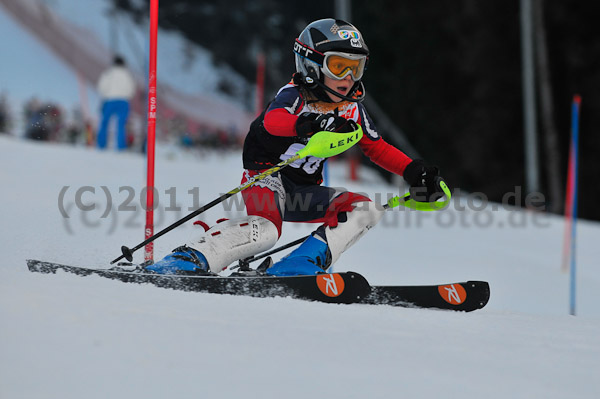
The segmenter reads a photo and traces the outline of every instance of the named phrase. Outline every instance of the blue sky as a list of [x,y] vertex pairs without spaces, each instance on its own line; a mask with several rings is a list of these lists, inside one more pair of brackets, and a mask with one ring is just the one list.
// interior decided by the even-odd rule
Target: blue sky
[[[0,5],[0,49],[2,60],[0,67],[0,93],[7,94],[13,107],[34,96],[44,101],[55,101],[70,109],[80,101],[79,88],[75,73],[20,24],[12,19]],[[98,102],[92,90],[88,90],[88,98],[92,107],[92,102]]]

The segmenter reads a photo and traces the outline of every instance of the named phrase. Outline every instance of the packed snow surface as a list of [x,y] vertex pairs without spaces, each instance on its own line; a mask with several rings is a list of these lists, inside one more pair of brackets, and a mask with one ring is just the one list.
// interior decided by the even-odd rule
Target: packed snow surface
[[[581,221],[577,226],[577,316],[568,316],[569,274],[561,270],[564,220],[537,212],[504,209],[498,204],[482,204],[470,198],[456,199],[448,210],[428,214],[398,210],[388,211],[381,223],[339,259],[334,269],[360,272],[373,284],[429,284],[483,279],[491,284],[491,300],[484,309],[470,313],[360,305],[333,305],[282,298],[265,299],[181,292],[108,280],[95,276],[81,277],[60,272],[53,276],[28,272],[25,260],[31,258],[92,267],[104,267],[120,253],[120,245],[134,246],[143,240],[144,215],[140,202],[145,181],[146,160],[141,155],[25,141],[0,135],[0,184],[2,191],[0,242],[2,253],[0,287],[0,398],[17,398],[403,398],[593,398],[600,394],[600,272],[598,268],[600,224]],[[238,185],[242,175],[240,153],[186,153],[159,144],[156,166],[157,230],[188,214],[188,208],[208,202]],[[330,185],[366,193],[380,201],[399,192],[364,168],[359,183],[347,182],[345,164],[334,160],[330,164]],[[180,227],[155,242],[157,259],[200,232],[190,224]],[[208,212],[200,218],[211,225],[219,218],[243,216],[243,209],[231,201]],[[315,225],[286,224],[280,244],[309,233]]]

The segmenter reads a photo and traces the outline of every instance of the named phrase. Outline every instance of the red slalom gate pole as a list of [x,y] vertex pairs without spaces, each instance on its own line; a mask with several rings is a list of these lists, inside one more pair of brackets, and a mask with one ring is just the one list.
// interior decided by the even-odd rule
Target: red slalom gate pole
[[[156,123],[157,101],[157,79],[156,75],[157,69],[157,40],[158,18],[158,0],[150,0],[150,32],[148,90],[147,148],[147,175],[146,198],[146,213],[145,240],[154,235],[154,181],[155,159],[155,141]],[[144,261],[153,261],[153,243],[148,243],[145,247]]]

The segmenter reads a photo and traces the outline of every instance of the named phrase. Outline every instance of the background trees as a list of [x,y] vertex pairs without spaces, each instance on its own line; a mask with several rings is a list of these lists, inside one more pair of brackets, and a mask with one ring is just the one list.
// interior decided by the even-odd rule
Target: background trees
[[[524,168],[519,1],[444,0],[433,2],[413,2],[392,0],[352,1],[353,22],[364,34],[372,54],[368,72],[364,80],[369,94],[401,129],[424,158],[439,165],[451,186],[484,193],[492,200],[500,201],[503,194],[525,184]],[[600,149],[600,137],[593,129],[599,124],[600,42],[595,22],[600,19],[600,8],[590,1],[573,3],[556,0],[538,0],[537,4],[545,27],[550,90],[549,104],[554,111],[550,116],[558,136],[558,153],[548,152],[544,138],[551,131],[547,120],[537,124],[542,166],[551,157],[559,166],[560,176],[542,167],[542,190],[557,210],[562,207],[562,198],[548,197],[549,179],[559,178],[561,190],[564,185],[570,128],[570,103],[574,93],[582,95],[580,188],[580,214],[586,218],[600,219],[600,210],[595,204],[597,189],[593,183],[597,169],[595,155]],[[265,51],[268,66],[266,95],[269,99],[294,71],[291,42],[309,21],[334,15],[333,2],[304,1],[300,3],[269,0],[215,2],[199,0],[171,0],[160,4],[161,27],[180,30],[191,40],[212,51],[216,62],[228,64],[249,80],[254,80],[256,54]],[[113,0],[116,9],[130,13],[137,21],[146,17],[148,0]],[[220,82],[224,91],[237,82]]]

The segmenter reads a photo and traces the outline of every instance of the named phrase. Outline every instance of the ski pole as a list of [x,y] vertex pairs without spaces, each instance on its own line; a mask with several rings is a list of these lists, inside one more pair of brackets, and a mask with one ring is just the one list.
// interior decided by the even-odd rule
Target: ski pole
[[310,237],[310,234],[288,243],[269,251],[243,259],[239,260],[239,265],[241,266],[264,258],[268,256],[289,248],[294,246],[300,244]]
[[[409,193],[408,193],[401,197],[397,196],[391,198],[383,206],[384,209],[390,209],[400,205],[412,209],[424,211],[436,210],[443,209],[449,202],[451,198],[451,193],[445,182],[439,177],[438,184],[448,199],[442,201],[438,201],[431,203],[412,200]],[[239,261],[240,265],[247,264],[264,258],[273,254],[302,243],[311,236],[310,234],[266,252],[243,259]]]
[[321,158],[326,158],[341,154],[359,141],[363,135],[362,129],[359,125],[357,130],[347,133],[337,133],[325,131],[318,132],[312,136],[304,148],[299,151],[293,156],[279,163],[273,167],[251,178],[246,182],[224,194],[209,203],[163,229],[132,248],[125,246],[120,247],[122,254],[109,263],[113,264],[124,258],[131,262],[133,259],[133,253],[163,235],[209,209],[238,193],[271,175],[279,171],[285,167],[300,159],[310,156]]

